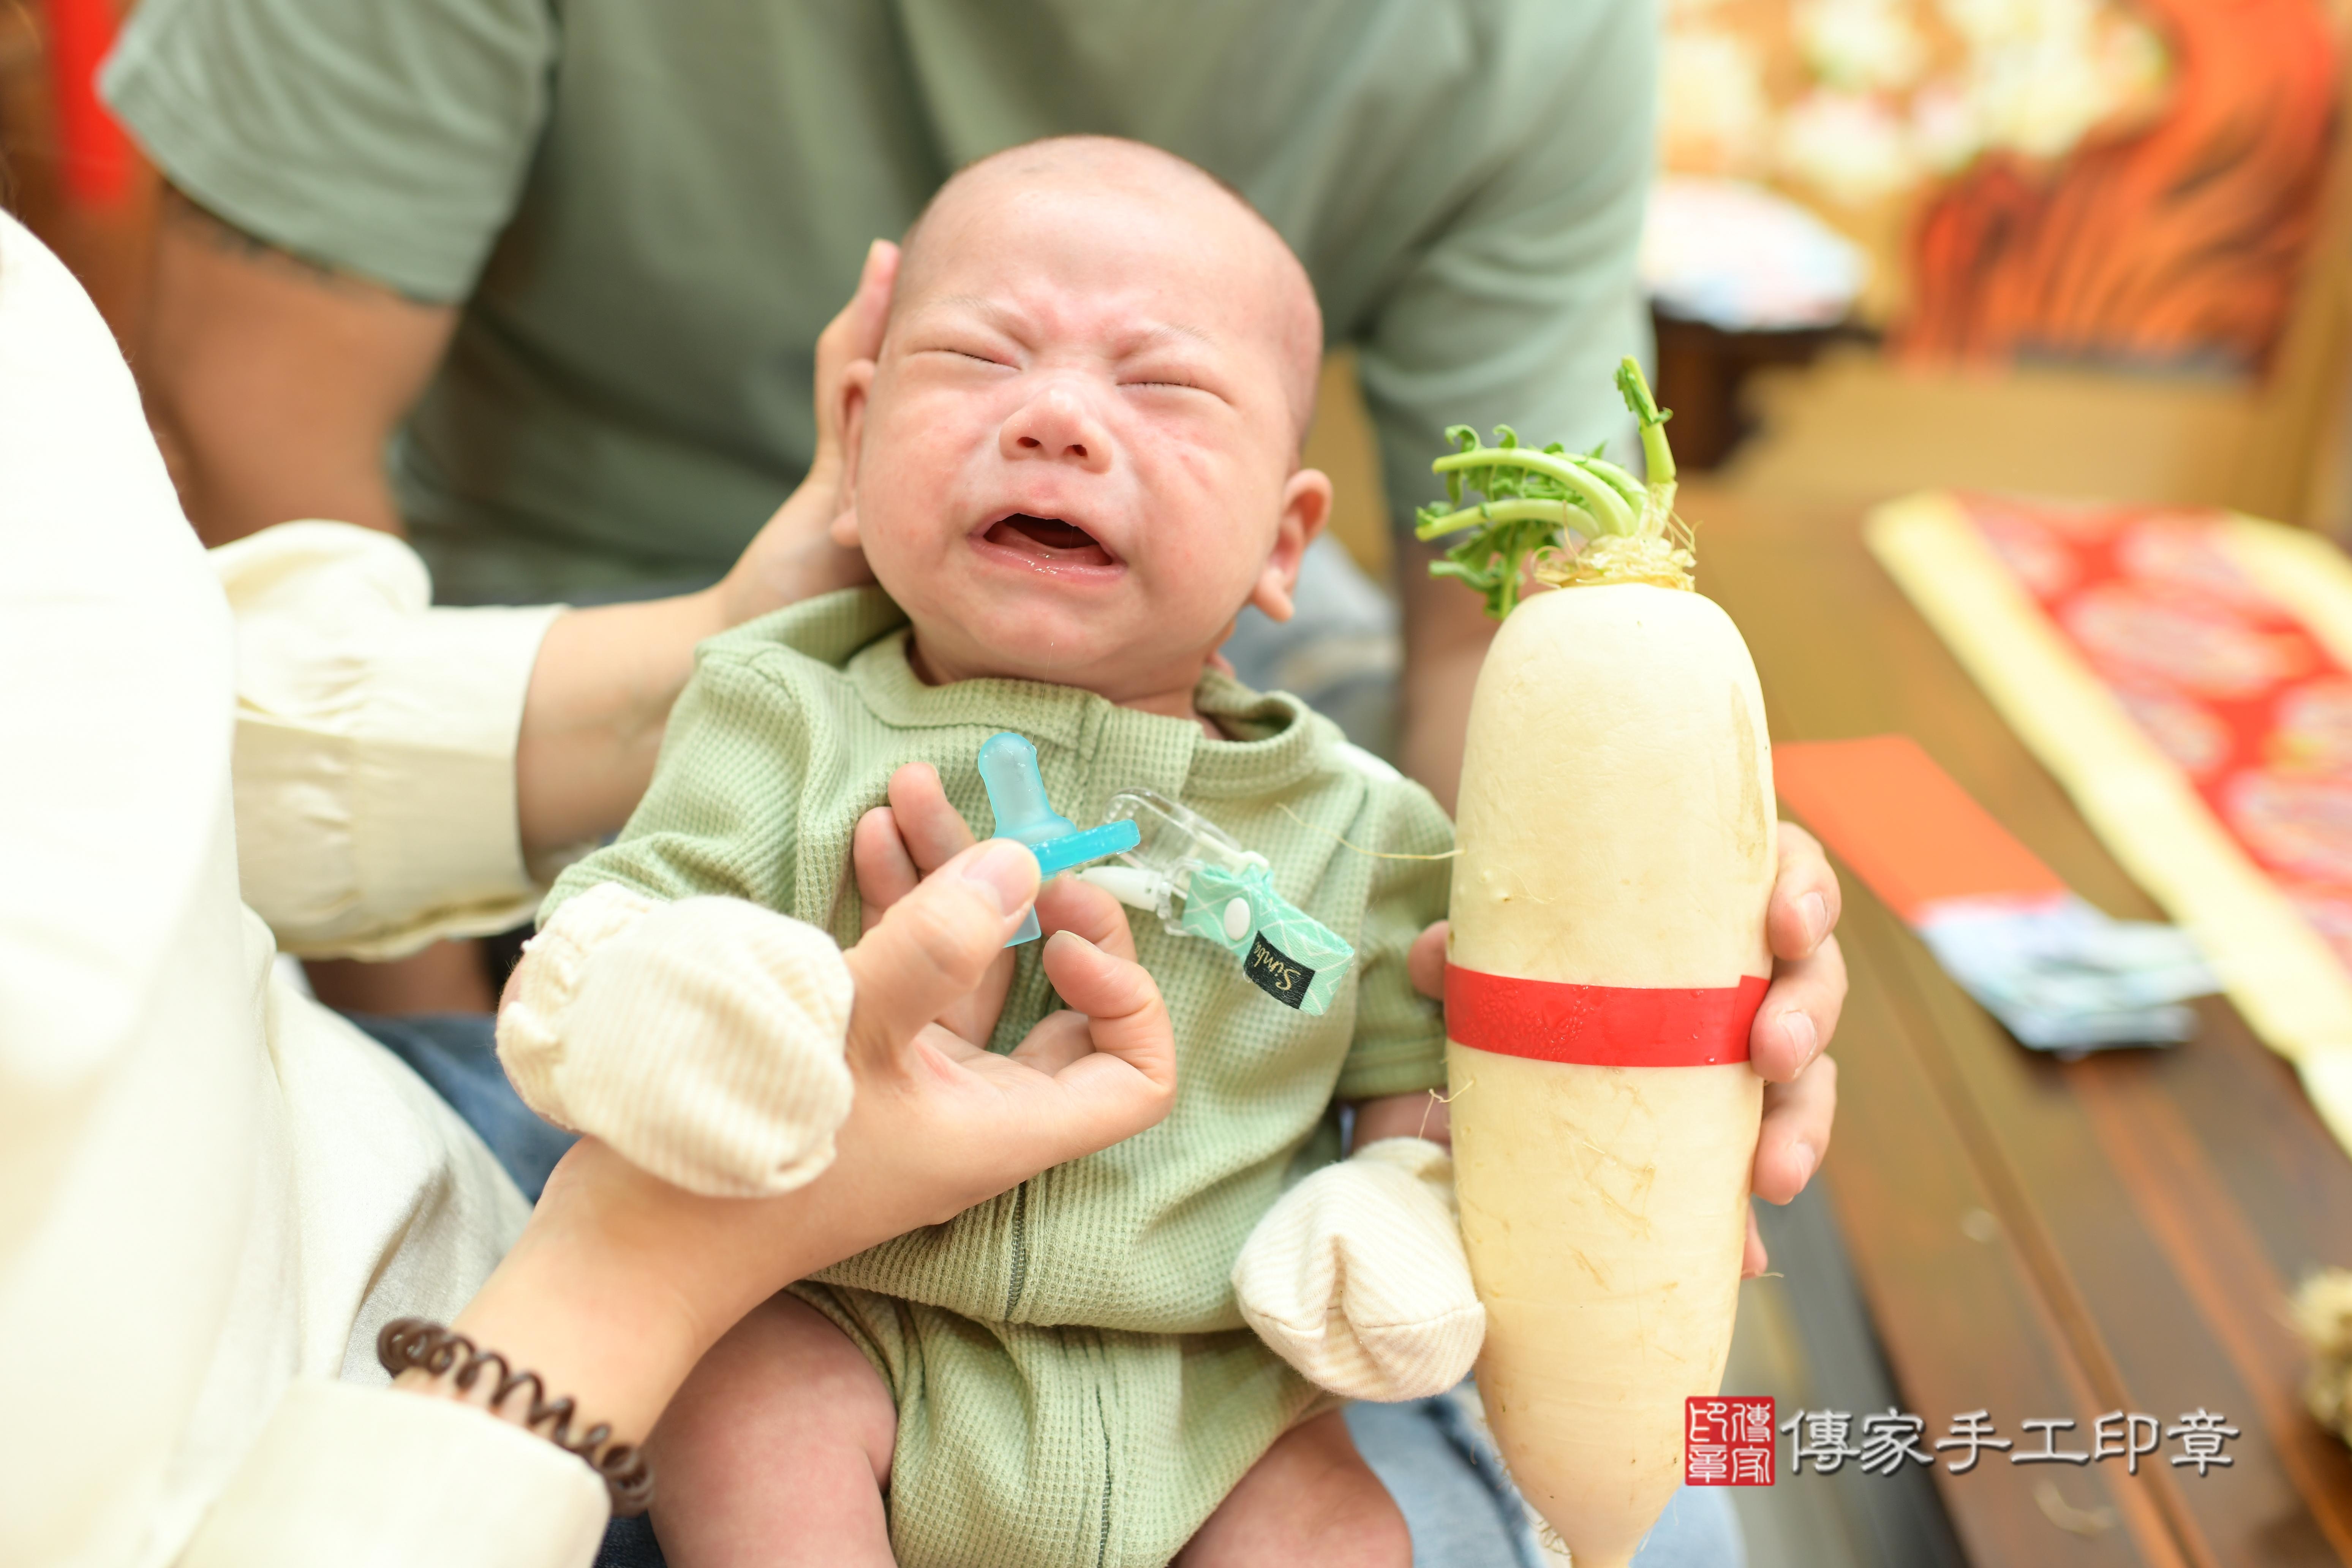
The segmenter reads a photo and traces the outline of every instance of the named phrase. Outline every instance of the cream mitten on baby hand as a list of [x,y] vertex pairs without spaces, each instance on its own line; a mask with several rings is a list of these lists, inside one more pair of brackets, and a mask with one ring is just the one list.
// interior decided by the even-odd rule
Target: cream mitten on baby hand
[[662,905],[608,882],[571,900],[526,947],[511,996],[497,1020],[499,1058],[521,1098],[546,1121],[602,1139],[642,1170],[707,1196],[766,1196],[792,1191],[820,1174],[835,1158],[834,1134],[851,1107],[852,1082],[844,1054],[854,986],[839,949],[823,931],[738,899],[700,896]]
[[1291,1366],[1327,1390],[1352,1398],[1387,1402],[1434,1395],[1452,1387],[1468,1373],[1482,1343],[1486,1317],[1475,1296],[1452,1202],[1452,1160],[1444,1149],[1422,1138],[1382,1139],[1305,1179],[1285,1194],[1252,1231],[1231,1278],[1245,1321]]

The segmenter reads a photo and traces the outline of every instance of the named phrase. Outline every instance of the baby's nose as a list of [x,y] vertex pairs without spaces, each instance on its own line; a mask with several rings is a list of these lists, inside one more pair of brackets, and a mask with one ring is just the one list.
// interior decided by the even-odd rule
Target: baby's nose
[[1062,384],[1045,386],[1025,403],[1004,424],[1000,437],[1001,453],[1010,460],[1045,458],[1072,463],[1093,471],[1108,467],[1109,449],[1108,435],[1082,395]]

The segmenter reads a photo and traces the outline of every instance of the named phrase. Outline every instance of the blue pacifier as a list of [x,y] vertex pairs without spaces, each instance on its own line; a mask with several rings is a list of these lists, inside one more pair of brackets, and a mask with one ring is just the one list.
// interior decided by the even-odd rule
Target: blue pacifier
[[[1008,731],[992,736],[979,748],[977,764],[995,818],[994,837],[1013,839],[1028,847],[1037,860],[1042,879],[1083,864],[1134,848],[1139,841],[1139,830],[1134,821],[1118,821],[1083,831],[1052,808],[1042,779],[1034,745],[1023,736]],[[1042,931],[1033,908],[1007,947],[1037,940]]]

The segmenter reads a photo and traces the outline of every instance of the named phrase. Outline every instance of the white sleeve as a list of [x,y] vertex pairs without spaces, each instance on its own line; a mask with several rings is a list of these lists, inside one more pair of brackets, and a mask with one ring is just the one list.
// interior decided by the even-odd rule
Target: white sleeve
[[544,1439],[471,1406],[402,1392],[307,1379],[290,1385],[258,1440],[206,1514],[177,1568],[312,1568],[333,1563],[431,1564],[436,1568],[587,1568],[594,1560],[610,1513],[604,1485],[583,1461]]
[[407,545],[387,534],[343,523],[304,521],[280,525],[209,552],[236,621],[237,700],[233,770],[239,874],[245,900],[269,922],[282,950],[303,956],[399,957],[443,938],[499,931],[528,921],[542,891],[525,865],[517,816],[515,755],[525,697],[541,638],[563,607],[433,609],[426,570]]

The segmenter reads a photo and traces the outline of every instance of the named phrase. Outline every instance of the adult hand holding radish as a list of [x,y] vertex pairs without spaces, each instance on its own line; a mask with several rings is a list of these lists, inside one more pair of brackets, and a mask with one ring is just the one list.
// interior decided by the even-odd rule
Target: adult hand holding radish
[[[1750,1058],[1776,956],[1768,929],[1780,861],[1764,710],[1751,661],[1728,617],[1692,590],[1690,534],[1673,512],[1674,469],[1660,412],[1630,359],[1618,380],[1643,428],[1648,485],[1599,458],[1523,448],[1507,428],[1490,448],[1457,426],[1458,453],[1439,461],[1449,501],[1423,510],[1423,537],[1473,531],[1432,573],[1463,579],[1505,623],[1477,682],[1464,768],[1444,977],[1452,1111],[1464,1238],[1489,1328],[1479,1367],[1481,1394],[1516,1481],[1584,1568],[1622,1568],[1680,1482],[1685,1399],[1718,1391],[1751,1225],[1748,1200],[1760,1142],[1763,1079]],[[1805,952],[1769,1019],[1774,1068],[1827,1029],[1790,990],[1836,994],[1835,949],[1821,947],[1832,908],[1826,886],[1794,895]],[[1819,1149],[1825,1125],[1774,1151],[1776,1187]],[[1538,579],[1563,591],[1517,603],[1528,556]],[[1832,1081],[1824,1077],[1796,1100],[1800,1119]]]
[[[1804,827],[1784,821],[1778,826],[1779,869],[1768,908],[1766,929],[1773,961],[1773,978],[1749,1029],[1749,1065],[1763,1082],[1761,1123],[1751,1173],[1752,1194],[1780,1205],[1790,1202],[1803,1190],[1829,1147],[1837,1099],[1837,1063],[1826,1051],[1838,1020],[1848,983],[1834,930],[1842,909],[1838,882],[1818,841]],[[1441,921],[1423,932],[1409,956],[1413,984],[1425,994],[1442,1000],[1450,923]],[[1391,1135],[1415,1134],[1447,1142],[1450,1124],[1444,1106],[1434,1109],[1425,1125],[1393,1113],[1376,1128],[1359,1121],[1358,1144]],[[1744,1279],[1760,1276],[1770,1259],[1750,1211],[1741,1271]]]

